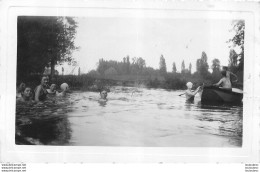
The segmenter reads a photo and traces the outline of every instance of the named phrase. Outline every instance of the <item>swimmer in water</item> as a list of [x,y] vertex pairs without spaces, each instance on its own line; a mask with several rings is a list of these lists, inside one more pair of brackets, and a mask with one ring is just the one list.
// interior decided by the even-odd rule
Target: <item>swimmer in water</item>
[[47,89],[48,87],[49,77],[47,76],[42,76],[41,80],[41,84],[36,87],[35,92],[35,101],[37,101],[37,102],[46,100],[47,95],[48,93]]
[[99,101],[107,101],[107,91],[105,90],[101,90],[100,93],[100,97]]
[[31,101],[32,101],[33,97],[32,96],[32,91],[30,87],[25,87],[23,91],[21,93],[21,97],[16,100],[19,101],[24,102]]
[[63,85],[62,83],[60,87],[62,91],[63,92],[58,93],[58,91],[56,95],[59,96],[65,96],[68,91],[69,91],[69,87],[67,83],[63,83]]
[[101,105],[99,106],[105,107],[107,102],[107,91],[105,90],[101,90],[100,93],[100,97],[98,101],[98,103]]
[[16,97],[16,98],[20,98],[23,96],[21,94],[24,90],[26,86],[26,84],[25,83],[21,83],[18,88],[17,90]]
[[48,94],[55,95],[56,95],[57,91],[56,90],[56,84],[51,84],[50,88],[48,89],[47,90]]
[[195,96],[200,90],[201,87],[200,86],[194,91],[191,90],[193,85],[191,82],[189,82],[186,84],[187,88],[187,89],[185,93],[186,99],[188,101],[193,101]]

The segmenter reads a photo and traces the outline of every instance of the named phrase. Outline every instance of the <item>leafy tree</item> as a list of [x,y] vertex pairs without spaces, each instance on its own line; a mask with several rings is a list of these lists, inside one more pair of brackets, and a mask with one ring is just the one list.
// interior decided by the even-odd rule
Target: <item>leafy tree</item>
[[189,65],[189,72],[191,75],[192,66],[191,62]]
[[236,72],[238,68],[238,54],[232,49],[231,48],[229,55],[229,65],[228,65],[230,69],[232,72]]
[[211,69],[212,67],[212,73],[215,74],[219,74],[220,72],[220,63],[219,59],[215,59],[217,58],[213,59]]
[[162,54],[160,58],[159,69],[161,74],[163,75],[167,73],[167,71],[165,59]]
[[172,72],[175,73],[177,72],[177,70],[175,62],[173,62]]
[[143,58],[139,57],[137,60],[137,61],[138,68],[140,72],[141,74],[146,65],[145,60]]
[[200,74],[201,64],[201,59],[197,59],[196,64],[196,70],[198,74]]
[[183,59],[181,66],[181,73],[185,73],[185,63]]
[[73,62],[72,52],[79,48],[74,45],[74,40],[76,32],[77,24],[73,17],[48,17],[32,16],[19,16],[17,26],[17,74],[18,78],[23,78],[31,74],[42,74],[45,68],[46,67],[51,66],[51,74],[53,77],[55,70],[55,65],[59,63],[66,62]]
[[104,60],[103,58],[101,59],[99,59],[97,70],[101,75],[104,75],[105,70],[109,68],[109,67],[112,65],[108,63],[110,62]]
[[100,73],[99,72],[95,70],[92,70],[88,72],[88,76],[93,77],[99,77],[100,75]]
[[124,60],[121,62],[116,61],[112,60],[107,61],[103,59],[100,59],[98,63],[97,70],[101,75],[104,75],[106,70],[112,67],[113,68],[117,71],[117,75],[121,75],[132,74],[142,74],[143,70],[146,66],[145,61],[144,59],[140,57],[138,58],[136,57],[132,58],[132,64],[130,64],[129,60],[129,56],[126,57],[122,59]]
[[117,75],[118,74],[115,68],[111,67],[109,68],[104,72],[105,76],[110,76]]
[[126,58],[126,73],[129,74],[130,72],[130,60],[128,59],[130,59],[128,55]]
[[206,77],[207,77],[209,73],[208,69],[209,67],[207,61],[207,56],[205,52],[202,52],[202,54],[201,58],[197,60],[196,65],[196,67],[198,74],[205,78]]
[[244,39],[245,25],[245,21],[243,20],[234,20],[232,24],[233,26],[232,30],[235,31],[235,34],[233,38],[228,41],[231,42],[232,42],[234,46],[235,47],[239,47],[241,51],[238,55],[239,59],[238,70],[243,71],[244,61]]
[[80,66],[78,69],[78,76],[80,76],[81,75]]
[[137,60],[140,58],[134,57],[132,59],[132,65],[130,66],[131,70],[131,74],[140,74],[140,70],[141,64],[137,64],[140,63],[140,60]]

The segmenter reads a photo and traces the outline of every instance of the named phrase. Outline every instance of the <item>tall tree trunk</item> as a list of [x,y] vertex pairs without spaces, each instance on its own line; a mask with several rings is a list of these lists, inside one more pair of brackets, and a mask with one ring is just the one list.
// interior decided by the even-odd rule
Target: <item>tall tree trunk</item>
[[56,59],[52,58],[51,63],[51,71],[50,80],[52,83],[54,78],[55,72],[55,60]]

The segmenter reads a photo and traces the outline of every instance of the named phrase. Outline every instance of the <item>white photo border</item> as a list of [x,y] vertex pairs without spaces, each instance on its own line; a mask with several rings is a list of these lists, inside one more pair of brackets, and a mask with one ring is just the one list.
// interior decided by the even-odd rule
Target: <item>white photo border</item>
[[[258,9],[256,3],[230,2],[194,2],[190,3],[184,2],[150,2],[152,3],[137,1],[124,2],[114,1],[110,2],[106,1],[99,2],[89,1],[50,1],[40,2],[39,1],[4,1],[1,8],[2,17],[1,30],[1,59],[0,63],[1,71],[1,83],[0,136],[0,144],[1,148],[0,161],[3,162],[102,162],[114,163],[141,162],[165,163],[172,162],[227,162],[232,163],[236,162],[243,163],[259,161],[259,93],[259,69],[260,65],[259,61],[259,24]],[[210,19],[244,19],[246,28],[245,33],[245,60],[244,65],[243,132],[243,143],[241,148],[186,147],[117,147],[95,146],[35,146],[15,145],[15,112],[16,74],[17,52],[17,16],[64,16],[87,17],[131,17],[158,18],[199,19],[203,18]]]

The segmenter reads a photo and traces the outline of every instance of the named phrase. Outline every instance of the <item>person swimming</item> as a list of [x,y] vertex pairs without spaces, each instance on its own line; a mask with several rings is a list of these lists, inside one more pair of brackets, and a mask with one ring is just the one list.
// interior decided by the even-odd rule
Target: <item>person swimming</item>
[[193,101],[195,96],[200,90],[201,87],[200,86],[194,91],[191,90],[193,86],[194,85],[190,82],[189,82],[185,85],[187,86],[187,90],[185,92],[186,100],[189,101]]
[[218,87],[226,90],[230,90],[231,92],[232,88],[231,82],[229,78],[227,78],[226,73],[228,72],[224,71],[221,71],[221,73],[222,77],[218,83],[214,84],[213,85],[213,86],[217,86]]
[[62,91],[59,93],[57,91],[56,95],[59,96],[65,96],[66,94],[69,90],[69,85],[67,83],[63,83],[63,85],[62,83],[60,87]]
[[50,88],[48,89],[47,90],[48,94],[55,95],[56,95],[57,91],[56,90],[56,84],[51,84]]
[[48,76],[42,76],[41,80],[41,84],[36,87],[35,90],[35,101],[42,101],[46,100],[48,92],[47,90],[48,86],[49,78]]
[[21,83],[17,89],[16,98],[20,98],[23,96],[21,94],[24,90],[26,86],[26,84],[25,83]]
[[18,98],[17,101],[26,102],[27,101],[31,101],[33,99],[32,95],[32,91],[30,87],[25,87],[23,91],[21,91],[21,97]]
[[102,101],[107,100],[107,91],[105,90],[101,90],[100,93],[100,99],[98,100],[104,100]]
[[103,107],[105,107],[107,103],[107,90],[103,89],[100,91],[100,97],[98,101],[99,105]]

